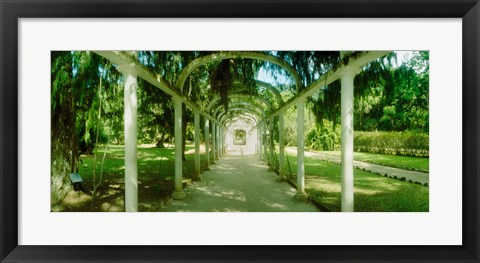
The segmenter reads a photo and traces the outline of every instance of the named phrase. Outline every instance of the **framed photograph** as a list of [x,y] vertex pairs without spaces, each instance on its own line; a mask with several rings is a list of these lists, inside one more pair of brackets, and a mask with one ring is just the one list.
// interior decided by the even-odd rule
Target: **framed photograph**
[[[479,26],[480,5],[477,0],[357,1],[329,0],[297,1],[287,0],[243,2],[235,1],[172,1],[154,0],[140,1],[12,1],[0,0],[1,33],[0,96],[0,262],[340,262],[480,262],[478,154],[479,144]],[[178,203],[174,213],[167,213],[151,203],[138,203],[126,182],[109,181],[109,188],[103,189],[107,202],[95,201],[95,171],[93,180],[93,200],[86,198],[83,207],[57,206],[52,189],[54,145],[69,144],[69,140],[53,123],[56,117],[66,130],[69,125],[69,107],[55,108],[66,100],[55,91],[58,81],[68,82],[52,67],[56,62],[74,66],[68,70],[74,76],[83,70],[74,63],[94,54],[98,60],[114,63],[89,66],[100,75],[100,88],[111,67],[117,74],[109,80],[120,88],[137,79],[155,85],[177,100],[183,99],[174,88],[177,84],[165,84],[160,76],[149,75],[145,69],[161,56],[169,57],[175,51],[176,56],[215,59],[225,56],[212,72],[223,76],[222,82],[208,79],[210,85],[224,85],[226,68],[246,80],[248,72],[237,57],[261,59],[282,65],[273,54],[291,55],[292,50],[307,56],[337,59],[353,72],[352,63],[362,62],[359,67],[393,52],[410,54],[412,72],[430,76],[413,80],[419,87],[427,82],[426,113],[416,104],[408,104],[419,113],[406,119],[418,130],[424,131],[427,122],[426,152],[430,162],[427,166],[427,177],[410,183],[413,187],[408,196],[395,195],[401,204],[389,204],[387,214],[383,206],[353,212],[353,200],[343,196],[328,207],[322,203],[330,197],[322,191],[317,207],[324,211],[333,210],[339,213],[297,213],[317,210],[312,206],[272,213],[270,209],[238,210],[182,210],[183,203]],[[206,129],[209,111],[201,116],[202,136],[211,137],[212,154],[223,155],[221,150],[232,146],[241,156],[246,151],[272,165],[275,140],[265,125],[263,138],[254,125],[255,113],[234,122],[225,105],[214,112],[223,120],[229,120],[231,131],[226,126]],[[103,159],[115,159],[115,146],[107,153],[109,142],[118,140],[125,144],[125,157],[119,158],[127,160],[127,133],[114,137],[114,116],[94,107],[114,107],[99,100],[83,111],[81,135],[84,142],[92,141],[95,134],[90,116],[103,112],[111,121],[101,129],[105,147]],[[72,157],[72,171],[67,178],[76,192],[84,191],[85,169],[98,161],[86,155],[80,160]],[[306,93],[314,94],[312,83],[323,81],[317,88],[325,88],[336,67],[323,69],[326,77],[313,76],[306,82]],[[170,178],[174,198],[183,199],[183,182],[176,174]],[[383,125],[400,126],[402,121],[387,117],[395,110],[381,106]],[[163,190],[143,180],[137,181],[135,170],[135,185],[154,193]],[[393,196],[399,189],[392,186],[377,189],[373,186],[365,196],[374,196],[387,188]],[[406,102],[422,95],[404,89],[402,97]],[[172,166],[180,164],[181,152],[172,149]],[[120,161],[114,169],[127,170],[138,165]],[[297,86],[301,82],[294,69],[284,66]],[[408,178],[390,175],[396,186],[408,182]],[[122,95],[121,112],[127,121],[127,98]],[[150,146],[138,147],[140,155],[148,157]],[[382,130],[379,121],[368,123],[370,130]],[[96,91],[87,93],[88,86],[77,98],[96,96]],[[302,115],[292,115],[289,121],[304,123]],[[187,84],[187,78],[174,70],[172,79],[182,79]],[[139,102],[148,105],[146,92],[142,91]],[[297,176],[291,184],[303,185],[303,176]],[[271,136],[269,148],[257,149],[267,139]],[[147,139],[152,131],[143,128],[138,130]],[[271,207],[280,206],[275,201],[262,201]],[[127,60],[136,56],[143,66]],[[297,186],[296,198],[304,192],[301,186]],[[78,146],[88,153],[89,143]],[[228,105],[233,112],[241,102]],[[110,95],[99,90],[98,98]],[[178,135],[171,126],[171,139]],[[224,191],[209,195],[230,195]],[[248,108],[239,106],[238,111],[246,112]],[[192,146],[192,155],[200,151]],[[222,102],[221,91],[216,103]],[[428,70],[421,67],[426,60]],[[342,78],[342,86],[350,82]],[[365,206],[379,205],[372,201]],[[128,213],[97,213],[107,211]],[[340,182],[333,174],[331,180]],[[73,151],[63,154],[74,156]]]

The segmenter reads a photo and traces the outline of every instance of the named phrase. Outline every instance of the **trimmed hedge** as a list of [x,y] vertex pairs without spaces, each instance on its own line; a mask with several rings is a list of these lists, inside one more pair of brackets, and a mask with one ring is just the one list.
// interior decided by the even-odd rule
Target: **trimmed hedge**
[[379,153],[393,155],[399,155],[423,157],[429,157],[429,135],[425,133],[420,133],[407,131],[403,132],[367,132],[355,131],[354,142],[354,150],[361,152]]

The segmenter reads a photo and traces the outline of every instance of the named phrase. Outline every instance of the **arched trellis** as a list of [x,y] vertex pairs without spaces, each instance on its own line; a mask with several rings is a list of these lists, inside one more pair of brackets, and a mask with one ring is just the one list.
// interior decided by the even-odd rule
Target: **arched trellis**
[[[211,126],[212,131],[211,136],[211,146],[213,159],[212,162],[218,159],[223,152],[224,151],[219,151],[223,148],[219,144],[223,141],[218,137],[222,135],[221,131],[220,133],[221,128],[221,124],[219,120],[216,116],[218,110],[221,106],[220,104],[215,110],[212,118],[211,119],[213,122]],[[210,155],[208,151],[210,144],[210,127],[205,127],[205,140],[207,156],[207,167],[210,163]],[[206,108],[206,112],[210,113],[213,107],[218,104],[221,98],[217,97],[210,101]],[[233,93],[232,97],[240,97],[246,95],[234,94]],[[207,125],[209,125],[207,121]]]
[[[268,92],[272,94],[272,97],[274,97],[278,104],[278,105],[282,105],[284,102],[282,97],[278,89],[271,84],[260,80],[255,80],[255,82],[257,86],[265,88]],[[240,83],[234,83],[237,85]]]
[[[213,115],[214,119],[219,123],[212,126],[212,145],[213,155],[214,159],[219,159],[223,153],[225,148],[223,146],[224,141],[223,140],[224,133],[223,128],[221,124],[221,116],[225,112],[218,114],[221,109],[224,109],[223,105],[219,105],[214,111]],[[232,107],[241,106],[244,111],[248,109],[256,113],[260,116],[265,116],[265,112],[260,106],[255,104],[251,102],[233,102],[228,104],[232,106]]]
[[[239,128],[235,128],[233,134],[234,144],[236,144],[238,143],[242,145],[245,145],[247,140],[246,141],[247,135],[247,133],[245,129]],[[241,140],[240,143],[239,142],[237,141]]]
[[[257,105],[251,103],[243,102],[239,102],[235,103],[231,103],[229,104],[231,108],[229,108],[229,112],[236,112],[241,111],[241,115],[242,114],[246,112],[249,112],[256,116],[257,116],[256,122],[257,122],[265,117],[266,113],[262,108]],[[219,106],[218,106],[213,115],[221,124],[222,122],[222,117],[226,115],[228,111],[224,111],[220,112],[220,110],[224,109],[222,105],[221,105]]]
[[258,85],[265,88],[274,95],[277,100],[277,101],[279,105],[283,105],[284,102],[282,97],[279,91],[272,85],[266,82],[260,81],[258,80],[256,81],[257,85]]
[[[243,116],[236,115],[234,116],[230,115],[226,115],[224,116],[223,116],[221,121],[223,126],[224,125],[227,129],[230,124],[239,120],[241,120],[247,123],[252,127],[255,126],[256,122],[256,121],[253,117],[249,116],[241,115]],[[246,111],[244,114],[248,114]]]
[[[220,136],[219,131],[222,127],[213,124],[212,129],[212,142],[214,159],[218,158],[220,152],[219,147],[222,148],[218,144],[223,143],[217,139],[219,139],[218,136]],[[257,85],[266,88],[274,96],[277,101],[278,105],[282,105],[284,102],[278,90],[271,85],[271,84],[256,80]],[[207,105],[206,112],[211,112],[212,107],[213,107],[220,101],[220,97],[215,98]],[[273,105],[269,101],[264,98],[260,97],[254,97],[255,100],[261,99],[263,103],[267,106],[269,111],[272,111]],[[219,120],[219,119],[215,117],[218,111],[218,107],[214,112],[212,121]],[[233,94],[229,97],[236,98],[247,95]],[[207,130],[205,138],[209,138],[209,134]],[[262,117],[266,117],[264,113]],[[207,160],[209,159],[207,155]],[[265,112],[265,110],[262,111]],[[258,123],[258,121],[255,122]],[[260,108],[262,107],[257,107]]]
[[[269,129],[266,126],[260,129],[258,146],[255,149],[264,147],[264,151],[255,150],[260,154],[260,158],[267,162],[269,164],[273,163],[274,142],[273,141],[273,124],[271,121]],[[257,84],[260,86],[266,87],[276,98],[279,104],[279,105],[283,105],[283,101],[281,96],[278,90],[271,85],[257,80]],[[270,134],[269,138],[270,142],[270,151],[267,151],[267,146],[262,139],[267,137],[267,130],[270,130]],[[219,110],[222,109],[222,105],[218,106],[213,115],[216,118],[222,123],[222,115],[226,113],[220,113],[219,117],[216,117]],[[260,119],[265,118],[266,111],[262,109],[259,105],[255,105],[261,112],[262,110]],[[208,108],[209,109],[220,100],[218,98],[211,102]],[[254,106],[250,102],[248,103],[244,102],[242,103],[237,103],[236,105],[242,105],[249,106],[247,105]],[[272,108],[270,103],[264,99],[263,100],[264,104],[268,104],[270,112]],[[229,103],[229,108],[231,104],[233,103]],[[242,114],[245,112],[244,108]],[[265,154],[262,156],[261,152]],[[281,169],[283,173],[283,168],[281,168]],[[263,135],[261,134],[263,130]]]
[[255,97],[250,96],[238,95],[233,94],[232,98],[236,99],[237,98],[241,98],[243,97],[246,101],[250,101],[251,100],[256,102],[257,101],[258,101],[264,104],[266,107],[265,111],[271,111],[274,109],[272,103],[266,99],[260,96],[253,96]]
[[[248,95],[240,94],[233,94],[228,97],[235,99],[242,99],[246,101],[259,101],[265,105],[267,109],[264,109],[264,111],[268,110],[269,111],[273,111],[273,105],[266,99],[262,97],[253,97]],[[211,112],[211,109],[215,106],[220,102],[220,98],[219,97],[215,97],[217,98],[212,99],[208,106],[207,107],[207,112]],[[218,106],[222,106],[224,105],[220,105]]]
[[227,114],[221,117],[220,123],[224,126],[226,127],[230,124],[228,123],[231,122],[237,119],[243,119],[248,122],[251,123],[251,126],[254,127],[258,121],[256,117],[254,115],[244,111],[243,112],[241,115],[238,115],[238,114],[234,116]]
[[[226,127],[226,131],[228,132],[232,132],[232,127],[235,127],[240,121],[248,124],[248,125],[247,129],[254,126],[258,121],[256,116],[252,114],[249,113],[243,109],[237,109],[243,113],[241,115],[235,114],[234,115],[233,111],[228,114],[226,114],[221,118],[220,122]],[[258,144],[256,144],[254,149],[258,150]],[[248,134],[252,134],[251,130]],[[254,133],[256,134],[256,130]]]
[[251,140],[257,136],[251,136],[251,133],[246,132],[255,125],[256,121],[248,116],[244,116],[248,114],[241,109],[238,111],[244,113],[240,115],[233,112],[230,112],[222,117],[221,123],[225,126],[225,143],[226,149],[235,144],[234,135],[236,130],[240,129],[245,131],[245,138],[246,140],[244,146],[246,146],[246,149],[254,149],[257,147],[255,139]]
[[[98,54],[118,65],[118,69],[125,75],[124,101],[125,105],[125,209],[133,212],[138,210],[137,195],[138,185],[137,181],[136,134],[136,97],[137,77],[141,78],[172,96],[175,103],[175,187],[174,198],[185,198],[182,186],[181,136],[181,112],[183,103],[193,110],[195,115],[195,126],[197,132],[198,121],[200,115],[211,121],[218,122],[208,112],[204,111],[196,104],[188,99],[181,91],[186,80],[190,73],[197,67],[212,61],[239,57],[264,60],[282,66],[293,78],[297,87],[297,94],[260,120],[254,128],[261,127],[267,120],[279,114],[279,128],[283,126],[283,111],[296,104],[298,109],[302,109],[297,112],[298,141],[303,141],[303,112],[305,99],[323,87],[339,79],[341,80],[342,136],[342,211],[353,211],[353,79],[363,66],[376,59],[384,56],[391,51],[377,51],[355,52],[354,56],[347,52],[341,52],[342,63],[312,83],[309,87],[302,89],[300,78],[291,65],[276,57],[257,52],[221,52],[198,59],[188,65],[180,75],[176,87],[172,87],[161,79],[155,76],[133,58],[129,52],[107,51],[94,51]],[[298,142],[297,153],[297,197],[305,198],[303,182],[303,144]],[[199,139],[196,131],[196,145]],[[274,59],[278,64],[268,60]],[[196,159],[198,150],[196,146]]]
[[256,109],[245,107],[241,105],[237,105],[236,107],[230,108],[228,112],[221,112],[218,116],[218,121],[224,126],[226,126],[226,122],[229,118],[233,120],[235,118],[245,118],[249,119],[252,123],[252,127],[253,127],[263,118],[262,113],[256,110]]
[[[267,157],[267,144],[263,145],[262,142],[258,142],[257,148],[265,147],[263,151],[255,150],[258,152],[264,152],[265,156],[260,155],[261,158],[269,163],[273,163],[273,137],[272,139],[273,134],[271,134],[270,139],[270,144],[271,148],[269,152],[270,156]],[[256,105],[251,102],[230,102],[228,107],[241,105],[246,106],[254,106],[258,110],[260,115],[258,115],[260,119],[265,118],[266,112],[260,105]],[[273,93],[278,101],[279,105],[283,104],[281,96],[277,89],[267,83],[259,82],[259,85],[264,86]],[[223,121],[223,115],[226,116],[225,112],[221,112],[217,118],[217,113],[224,107],[221,105],[216,108],[213,114],[214,118],[218,119],[220,123],[224,126]],[[207,110],[210,110],[219,100],[219,98],[216,98],[208,105]],[[269,106],[268,108],[270,112],[272,108],[271,102],[270,104],[266,99],[262,99],[263,103]],[[267,127],[265,127],[260,131],[263,131],[263,136],[259,137],[259,141],[262,138],[266,138]],[[247,111],[247,108],[240,108],[241,112],[240,114],[245,114],[245,111]],[[236,94],[231,96],[235,98]],[[255,122],[258,123],[258,121]]]
[[260,114],[261,113],[252,108],[244,107],[241,106],[241,105],[237,105],[239,106],[229,109],[228,113],[226,112],[222,112],[218,115],[218,119],[221,124],[226,127],[227,126],[226,122],[228,119],[235,120],[235,118],[240,118],[239,116],[245,117],[247,119],[252,123],[252,127],[254,127],[259,120],[265,116]]
[[211,62],[218,61],[235,58],[243,58],[254,59],[269,62],[275,64],[279,66],[289,73],[294,80],[297,88],[298,93],[302,88],[302,82],[300,77],[298,73],[293,66],[286,61],[282,59],[272,55],[264,53],[247,51],[227,51],[223,52],[220,52],[204,56],[196,59],[191,62],[182,70],[176,83],[176,88],[177,86],[182,94],[185,82],[190,74],[194,71],[193,70],[200,66],[205,65]]
[[249,131],[250,128],[255,126],[259,117],[256,115],[259,113],[249,113],[248,109],[239,107],[233,108],[227,113],[220,117],[220,122],[226,127],[225,134],[226,144],[226,149],[230,149],[234,140],[234,133],[235,129],[244,129],[246,132],[246,143],[242,149],[242,151],[246,150],[249,154],[258,153],[259,149],[258,137],[257,130],[253,131]]
[[[256,123],[258,118],[262,118],[256,114],[258,114],[259,113],[252,109],[243,107],[235,107],[231,109],[229,109],[229,113],[224,113],[223,111],[222,115],[219,115],[219,122],[226,126],[225,123],[225,122],[227,119],[228,118],[234,119],[234,117],[231,115],[228,114],[235,114],[235,112],[239,112],[247,118],[248,118]],[[252,117],[246,116],[247,112],[248,114],[249,112],[250,116],[254,116],[256,117],[255,119]],[[235,116],[235,118],[239,118],[236,116]]]
[[[269,121],[269,126],[265,125],[257,130],[257,134],[258,138],[257,139],[256,151],[259,155],[260,159],[264,160],[268,164],[273,164],[273,154],[274,150],[273,143],[273,121]],[[230,112],[240,111],[241,114],[245,114],[245,112],[250,112],[254,115],[260,120],[265,119],[265,114],[259,106],[255,107],[251,107],[255,105],[248,103],[245,102],[241,103],[232,103],[232,107],[234,105],[238,107],[229,109],[229,113]],[[217,118],[222,124],[225,116],[227,116],[225,111],[219,114]],[[267,137],[267,130],[269,130],[270,136]],[[223,109],[220,105],[216,110]],[[217,117],[217,111],[213,114]],[[267,149],[270,144],[270,150]],[[248,132],[251,133],[251,130]]]
[[[247,109],[252,109],[258,113],[263,118],[265,118],[266,114],[265,110],[264,110],[258,105],[254,103],[250,102],[232,102],[234,103],[229,103],[229,108],[232,107],[236,107],[241,106],[246,108]],[[218,120],[219,120],[219,112],[224,114],[226,113],[225,108],[224,109],[223,105],[219,105],[215,110],[213,114],[213,117]],[[220,112],[220,110],[223,110],[223,112]]]

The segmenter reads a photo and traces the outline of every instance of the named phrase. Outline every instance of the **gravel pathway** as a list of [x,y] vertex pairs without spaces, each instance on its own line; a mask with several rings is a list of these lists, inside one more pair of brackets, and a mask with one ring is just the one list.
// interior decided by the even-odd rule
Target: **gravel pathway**
[[215,164],[210,166],[210,171],[203,172],[202,177],[202,181],[196,182],[185,188],[187,195],[186,200],[169,200],[165,206],[161,211],[166,212],[320,212],[315,206],[309,203],[294,201],[293,196],[297,191],[285,182],[276,182],[277,174],[273,172],[268,171],[268,167],[263,164],[255,155],[244,155],[240,146],[232,149]]
[[[368,171],[375,173],[379,173],[382,175],[386,174],[391,177],[395,176],[399,179],[405,177],[406,181],[412,180],[414,182],[418,182],[422,184],[429,183],[429,173],[426,173],[401,169],[370,163],[358,161],[354,161],[354,167],[360,169],[364,169]],[[313,152],[309,152],[305,151],[305,156],[314,158],[338,164],[341,164],[341,158],[338,156],[329,155],[320,153]],[[286,147],[287,153],[296,154],[296,147]]]

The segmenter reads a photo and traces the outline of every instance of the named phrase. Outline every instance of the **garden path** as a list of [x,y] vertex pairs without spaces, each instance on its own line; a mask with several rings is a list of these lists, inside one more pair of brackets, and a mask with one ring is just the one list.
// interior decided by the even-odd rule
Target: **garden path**
[[320,212],[315,206],[306,202],[301,202],[293,200],[293,196],[297,191],[286,182],[278,182],[276,173],[268,171],[268,167],[261,162],[256,155],[245,155],[241,146],[231,148],[223,157],[210,167],[210,171],[204,171],[202,174],[202,181],[196,182],[185,188],[187,195],[186,200],[169,200],[166,204],[160,211],[165,212]]
[[[414,182],[418,182],[422,184],[429,183],[429,173],[419,172],[385,166],[376,164],[358,161],[354,161],[353,164],[355,168],[360,169],[364,169],[371,172],[376,173],[383,175],[387,174],[390,178],[395,176],[400,179],[404,176],[406,181],[412,180]],[[305,156],[338,164],[341,164],[341,159],[339,156],[335,156],[321,153],[305,151]],[[297,151],[295,147],[286,147],[286,151],[289,153],[296,154]]]

